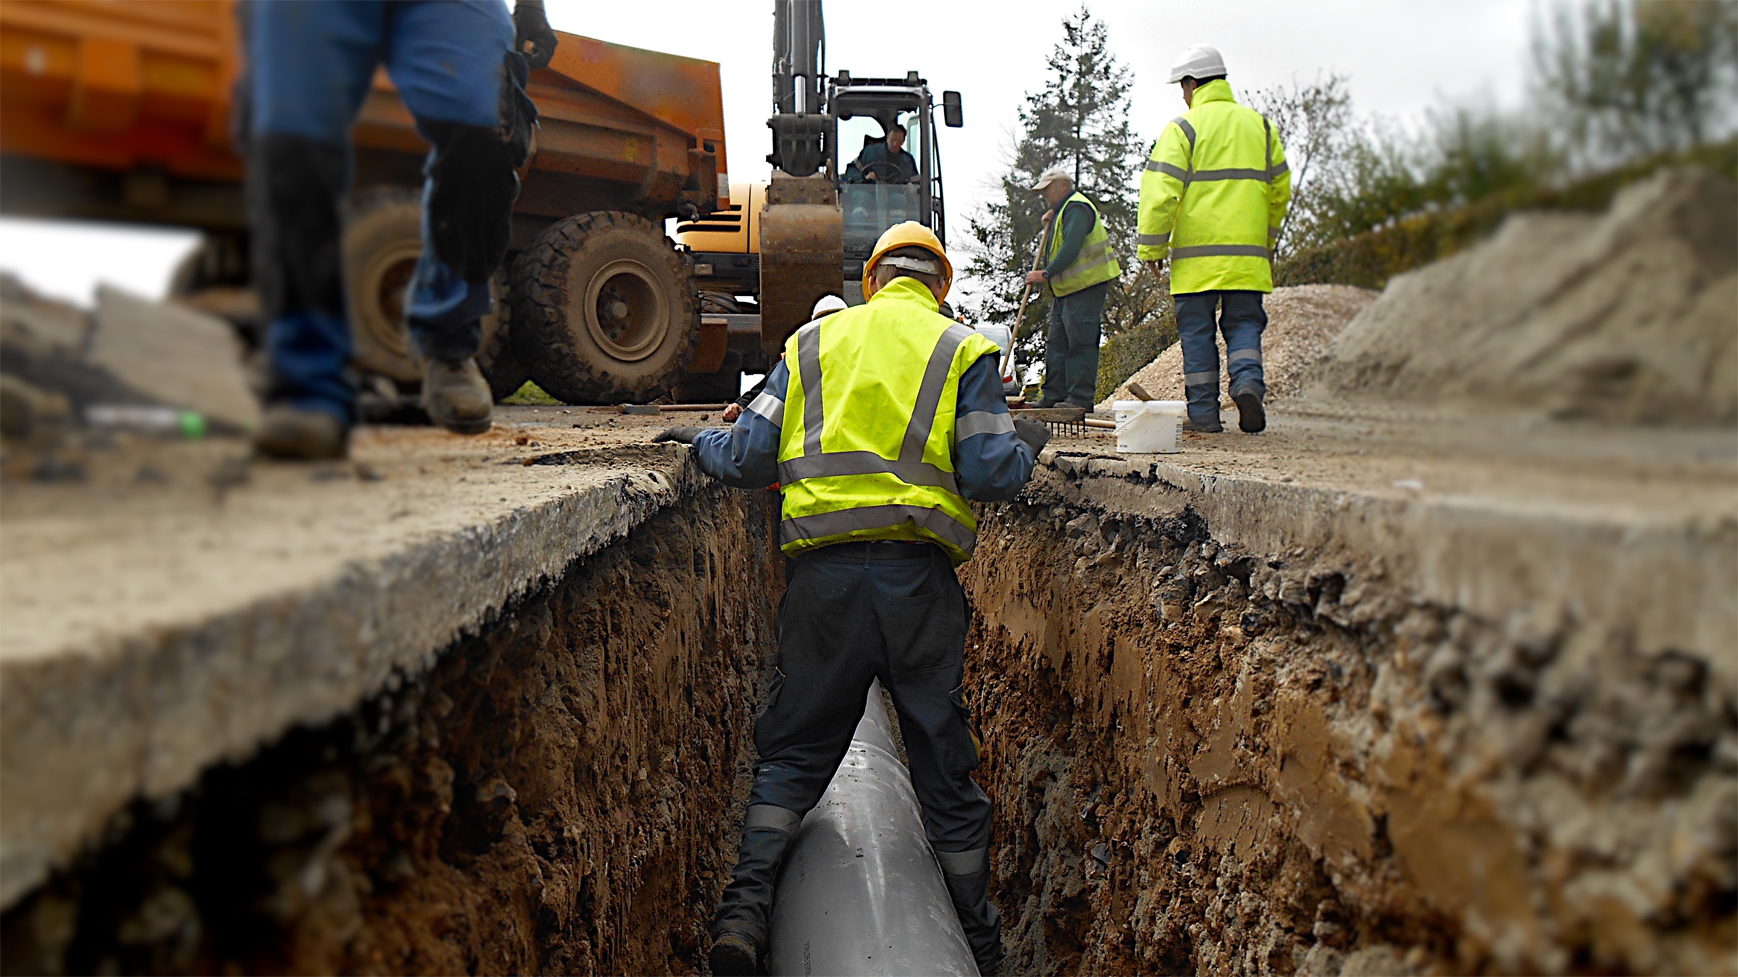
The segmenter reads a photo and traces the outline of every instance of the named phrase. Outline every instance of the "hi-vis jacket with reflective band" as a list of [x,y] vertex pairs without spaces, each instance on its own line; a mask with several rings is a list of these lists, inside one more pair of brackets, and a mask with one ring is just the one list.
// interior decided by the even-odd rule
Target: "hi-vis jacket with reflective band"
[[1057,210],[1050,236],[1051,242],[1047,261],[1054,261],[1061,249],[1064,236],[1061,232],[1062,213],[1071,205],[1077,202],[1085,204],[1092,211],[1094,222],[1083,243],[1076,259],[1059,276],[1049,279],[1048,284],[1054,296],[1064,296],[1099,283],[1120,278],[1121,269],[1112,252],[1102,217],[1093,201],[1076,190]]
[[866,303],[805,325],[786,342],[786,363],[792,367],[782,415],[778,468],[783,498],[781,547],[789,555],[844,541],[893,540],[935,542],[948,551],[957,565],[968,559],[976,543],[976,519],[955,481],[955,440],[978,432],[974,426],[1013,424],[1007,415],[954,417],[960,376],[978,357],[999,352],[995,342],[939,314],[933,293],[913,278],[896,278]]
[[1271,253],[1291,197],[1290,177],[1281,142],[1268,120],[1256,111],[1236,104],[1229,83],[1219,78],[1195,90],[1191,110],[1165,126],[1142,175],[1136,256],[1143,262],[1171,257],[1171,290],[1173,295],[1218,290],[1272,291]]

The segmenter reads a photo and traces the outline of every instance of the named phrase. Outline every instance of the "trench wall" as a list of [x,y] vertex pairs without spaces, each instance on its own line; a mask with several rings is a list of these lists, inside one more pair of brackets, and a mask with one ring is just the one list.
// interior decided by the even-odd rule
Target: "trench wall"
[[[1731,525],[1666,538],[1637,529],[1606,550],[1605,565],[1578,566],[1571,542],[1606,530],[1555,526],[1556,545],[1520,524],[1480,527],[1460,514],[1449,538],[1417,537],[1438,517],[1396,504],[1327,498],[1104,461],[1056,457],[1020,502],[986,509],[978,553],[963,575],[978,612],[968,643],[968,683],[985,750],[979,778],[995,801],[994,893],[1007,916],[1008,973],[1199,973],[1732,972],[1738,936],[1738,756],[1727,604],[1707,596],[1730,584]],[[1577,573],[1593,578],[1654,575],[1634,609],[1573,594]],[[1523,585],[1526,559],[1558,568],[1553,591]],[[1452,558],[1455,544],[1484,561]]]
[[631,531],[627,538],[575,563],[442,652],[428,668],[394,673],[381,692],[336,720],[295,730],[246,762],[210,768],[189,788],[156,802],[139,802],[111,820],[104,837],[6,913],[1,943],[6,973],[135,972],[696,973],[705,952],[704,928],[728,871],[748,773],[750,720],[781,577],[772,540],[775,495],[727,491],[713,484],[700,486]]

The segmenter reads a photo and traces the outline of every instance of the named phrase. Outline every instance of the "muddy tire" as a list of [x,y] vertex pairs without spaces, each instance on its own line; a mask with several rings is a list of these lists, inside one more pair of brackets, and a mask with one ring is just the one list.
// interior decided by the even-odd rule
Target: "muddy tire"
[[508,285],[509,275],[504,267],[491,278],[491,286],[495,301],[495,311],[481,319],[481,342],[475,358],[481,372],[489,384],[494,399],[498,402],[514,393],[531,377],[511,344],[511,305]]
[[616,212],[596,212],[566,218],[549,227],[515,263],[513,281],[512,346],[536,383],[556,399],[576,404],[644,403],[668,393],[680,378],[698,340],[698,311],[687,265],[655,224],[638,216]]
[[346,202],[341,243],[342,267],[348,313],[354,344],[353,361],[358,368],[406,383],[420,383],[422,368],[411,346],[404,319],[404,297],[421,250],[421,200],[416,190],[398,187],[378,187],[357,192]]

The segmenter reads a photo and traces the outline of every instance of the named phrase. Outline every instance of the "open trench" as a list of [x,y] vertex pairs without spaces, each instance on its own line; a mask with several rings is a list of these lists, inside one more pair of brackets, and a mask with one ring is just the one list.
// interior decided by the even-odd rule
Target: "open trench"
[[[1733,708],[1694,653],[1642,654],[1569,619],[1497,623],[1423,600],[1388,582],[1379,558],[1249,550],[1184,502],[1159,515],[1122,513],[1057,489],[1054,477],[1013,504],[985,508],[979,553],[962,575],[975,606],[966,680],[985,758],[978,777],[995,801],[994,894],[1006,914],[1007,973],[1717,972],[1734,941]],[[730,492],[704,486],[514,604],[417,673],[401,675],[349,716],[291,733],[246,761],[208,770],[191,790],[127,810],[89,852],[6,913],[1,943],[6,973],[151,972],[700,973],[708,919],[731,863],[752,761],[749,727],[769,670],[783,566],[775,545],[776,494]]]

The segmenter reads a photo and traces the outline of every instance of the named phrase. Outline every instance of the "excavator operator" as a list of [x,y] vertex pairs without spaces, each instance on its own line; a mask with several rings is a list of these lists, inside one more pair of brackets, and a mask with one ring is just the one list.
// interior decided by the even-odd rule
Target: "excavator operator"
[[780,482],[782,496],[781,547],[790,558],[789,584],[778,614],[778,676],[753,731],[759,755],[737,862],[714,919],[710,967],[717,975],[758,973],[766,952],[775,879],[803,817],[819,800],[848,748],[873,679],[892,695],[925,828],[979,969],[993,975],[1001,963],[1000,914],[988,898],[991,804],[970,773],[980,764],[963,687],[964,648],[970,610],[953,568],[972,557],[977,521],[967,500],[1011,500],[1021,491],[1049,434],[1042,424],[1012,418],[1002,394],[997,344],[937,312],[954,275],[951,263],[935,234],[915,221],[885,231],[865,265],[864,303],[799,327],[760,395],[730,429],[671,428],[656,439],[693,444],[700,468],[735,488],[756,489]]
[[905,127],[896,123],[888,127],[884,139],[865,145],[858,156],[846,169],[845,182],[852,183],[876,182],[881,183],[910,183],[918,178],[918,165],[913,155],[903,149],[907,135]]
[[384,64],[421,135],[433,145],[425,167],[423,249],[405,298],[408,331],[425,365],[422,399],[432,419],[456,433],[481,433],[491,425],[492,396],[473,358],[481,339],[480,319],[493,307],[489,281],[509,247],[512,206],[538,112],[523,90],[530,68],[547,65],[557,44],[540,0],[519,0],[511,17],[503,0],[303,2],[299,0],[261,0],[242,5],[247,59],[247,193],[256,269],[265,306],[273,388],[255,447],[266,456],[299,459],[337,458],[346,455],[356,392],[347,366],[353,349],[340,275],[339,203],[350,181],[350,129],[379,65]]

